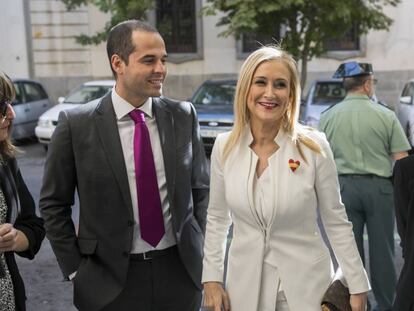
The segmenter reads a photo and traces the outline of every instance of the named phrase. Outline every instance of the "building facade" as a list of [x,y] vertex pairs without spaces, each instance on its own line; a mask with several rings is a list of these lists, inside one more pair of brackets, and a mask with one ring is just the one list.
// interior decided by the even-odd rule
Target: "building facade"
[[[90,35],[101,29],[109,17],[91,6],[79,8],[69,12],[59,0],[0,0],[2,9],[0,13],[0,27],[11,31],[0,31],[0,44],[11,48],[0,50],[0,68],[13,76],[36,78],[44,83],[50,95],[55,99],[66,94],[70,89],[84,81],[93,79],[112,78],[106,54],[105,44],[82,46],[75,41],[74,37],[82,33]],[[256,47],[256,41],[266,43],[266,38],[259,38],[248,35],[239,40],[232,37],[223,38],[217,35],[225,29],[217,26],[218,16],[201,17],[199,11],[207,0],[156,0],[156,9],[148,12],[148,20],[156,26],[165,38],[169,55],[168,75],[164,88],[165,95],[179,99],[188,99],[200,83],[207,79],[236,77],[242,63],[247,54]],[[308,76],[306,90],[315,78],[329,78],[343,60],[354,60],[372,63],[378,80],[377,97],[391,106],[396,105],[404,83],[414,76],[414,61],[411,54],[414,49],[414,27],[410,15],[414,10],[414,1],[403,0],[398,6],[385,8],[385,13],[395,21],[389,31],[373,31],[360,38],[354,37],[351,33],[339,42],[330,42],[329,46],[331,50],[322,57],[312,60],[308,65]]]

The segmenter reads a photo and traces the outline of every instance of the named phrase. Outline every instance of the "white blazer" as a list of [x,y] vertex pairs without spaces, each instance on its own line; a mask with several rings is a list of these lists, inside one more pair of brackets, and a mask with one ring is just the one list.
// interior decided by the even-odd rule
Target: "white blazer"
[[[357,249],[352,230],[352,225],[348,220],[340,195],[336,169],[331,150],[323,133],[313,131],[308,134],[324,149],[325,155],[317,154],[302,144],[302,149],[307,159],[307,163],[302,159],[291,137],[281,130],[275,139],[276,144],[280,147],[269,161],[274,191],[268,194],[273,197],[274,206],[270,228],[267,232],[260,227],[253,201],[253,179],[258,158],[249,146],[253,140],[250,129],[246,127],[239,143],[223,164],[223,149],[229,137],[229,133],[222,134],[217,137],[211,157],[211,175],[210,194],[204,250],[203,271],[202,282],[214,281],[223,282],[225,248],[228,227],[233,223],[233,238],[230,246],[227,271],[226,288],[229,294],[232,311],[257,311],[259,297],[264,256],[277,267],[290,311],[321,311],[320,301],[333,276],[333,267],[329,252],[321,236],[317,222],[317,211],[319,210],[328,237],[349,287],[351,293],[362,293],[371,289]],[[293,172],[289,165],[289,159],[300,162],[300,166]]]

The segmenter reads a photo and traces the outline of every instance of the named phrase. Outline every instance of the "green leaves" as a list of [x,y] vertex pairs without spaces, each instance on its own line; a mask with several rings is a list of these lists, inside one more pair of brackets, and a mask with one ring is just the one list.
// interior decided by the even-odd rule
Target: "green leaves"
[[[238,37],[244,33],[257,33],[271,36],[275,34],[275,29],[280,27],[283,29],[282,46],[292,54],[297,60],[301,60],[303,76],[305,74],[306,62],[316,56],[320,56],[325,52],[324,43],[327,39],[341,38],[351,27],[357,25],[358,34],[363,34],[371,30],[388,30],[393,20],[385,15],[382,9],[386,6],[396,6],[401,0],[208,0],[200,13],[206,16],[223,13],[217,24],[228,28],[219,35],[226,36],[234,35]],[[80,6],[90,4],[94,5],[103,12],[111,13],[111,19],[102,30],[90,36],[83,34],[75,38],[80,44],[98,44],[106,40],[109,29],[114,25],[127,19],[146,19],[146,12],[155,7],[155,0],[61,0],[70,11]],[[302,84],[306,80],[302,78]]]
[[105,13],[111,13],[111,18],[109,22],[105,24],[104,28],[91,36],[84,34],[75,37],[77,42],[83,45],[99,44],[100,43],[106,41],[108,32],[112,27],[122,21],[129,19],[138,19],[145,20],[147,11],[155,6],[154,0],[59,0],[64,3],[68,10],[73,10],[83,5],[93,4],[101,11]]
[[[325,52],[324,43],[327,39],[341,38],[352,27],[357,25],[358,34],[363,34],[372,29],[377,30],[388,30],[393,21],[383,13],[384,6],[396,6],[401,0],[265,0],[208,0],[203,11],[209,15],[220,12],[226,14],[219,21],[218,25],[227,25],[227,29],[220,35],[226,36],[233,35],[237,37],[244,33],[254,32],[262,34],[269,34],[269,29],[274,29],[274,25],[281,25],[284,30],[284,36],[282,40],[282,46],[292,54],[296,59],[301,60],[302,69],[306,69],[306,62],[316,56],[320,56]],[[305,81],[304,75],[307,74],[302,71],[302,85]]]

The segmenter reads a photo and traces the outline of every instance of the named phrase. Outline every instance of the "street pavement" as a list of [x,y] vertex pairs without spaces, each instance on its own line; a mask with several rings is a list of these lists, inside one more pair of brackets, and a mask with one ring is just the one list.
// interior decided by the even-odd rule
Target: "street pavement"
[[[27,311],[73,311],[77,309],[72,306],[72,297],[73,291],[71,282],[64,281],[51,248],[49,241],[46,238],[41,248],[35,259],[31,261],[16,257],[20,270],[26,286],[27,298]],[[22,152],[18,157],[18,162],[24,178],[28,187],[32,194],[37,206],[38,204],[41,184],[46,153],[44,149],[40,144],[33,142],[27,142],[18,146]],[[399,245],[399,239],[396,232],[395,237],[396,252],[395,263],[397,272],[400,272],[402,265],[401,251]],[[77,200],[73,210],[73,217],[76,222],[79,214],[78,203]],[[373,299],[372,294],[370,294],[370,299]],[[366,238],[365,236],[365,244],[367,244]],[[368,258],[368,253],[365,257]]]

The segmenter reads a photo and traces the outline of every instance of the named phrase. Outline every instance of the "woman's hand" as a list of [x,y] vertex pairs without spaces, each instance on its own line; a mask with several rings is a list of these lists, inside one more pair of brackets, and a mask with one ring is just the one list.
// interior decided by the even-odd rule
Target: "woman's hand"
[[204,300],[203,307],[207,310],[217,311],[221,311],[222,305],[225,311],[230,311],[230,304],[228,294],[224,290],[222,284],[218,282],[207,282],[203,284],[204,288]]
[[12,224],[7,223],[0,225],[0,253],[12,251],[19,252],[27,250],[29,246],[29,243],[27,238],[23,232],[14,228]]
[[363,292],[365,293],[353,294],[351,294],[350,297],[350,303],[352,310],[353,311],[364,311],[366,310],[367,298],[367,292]]

